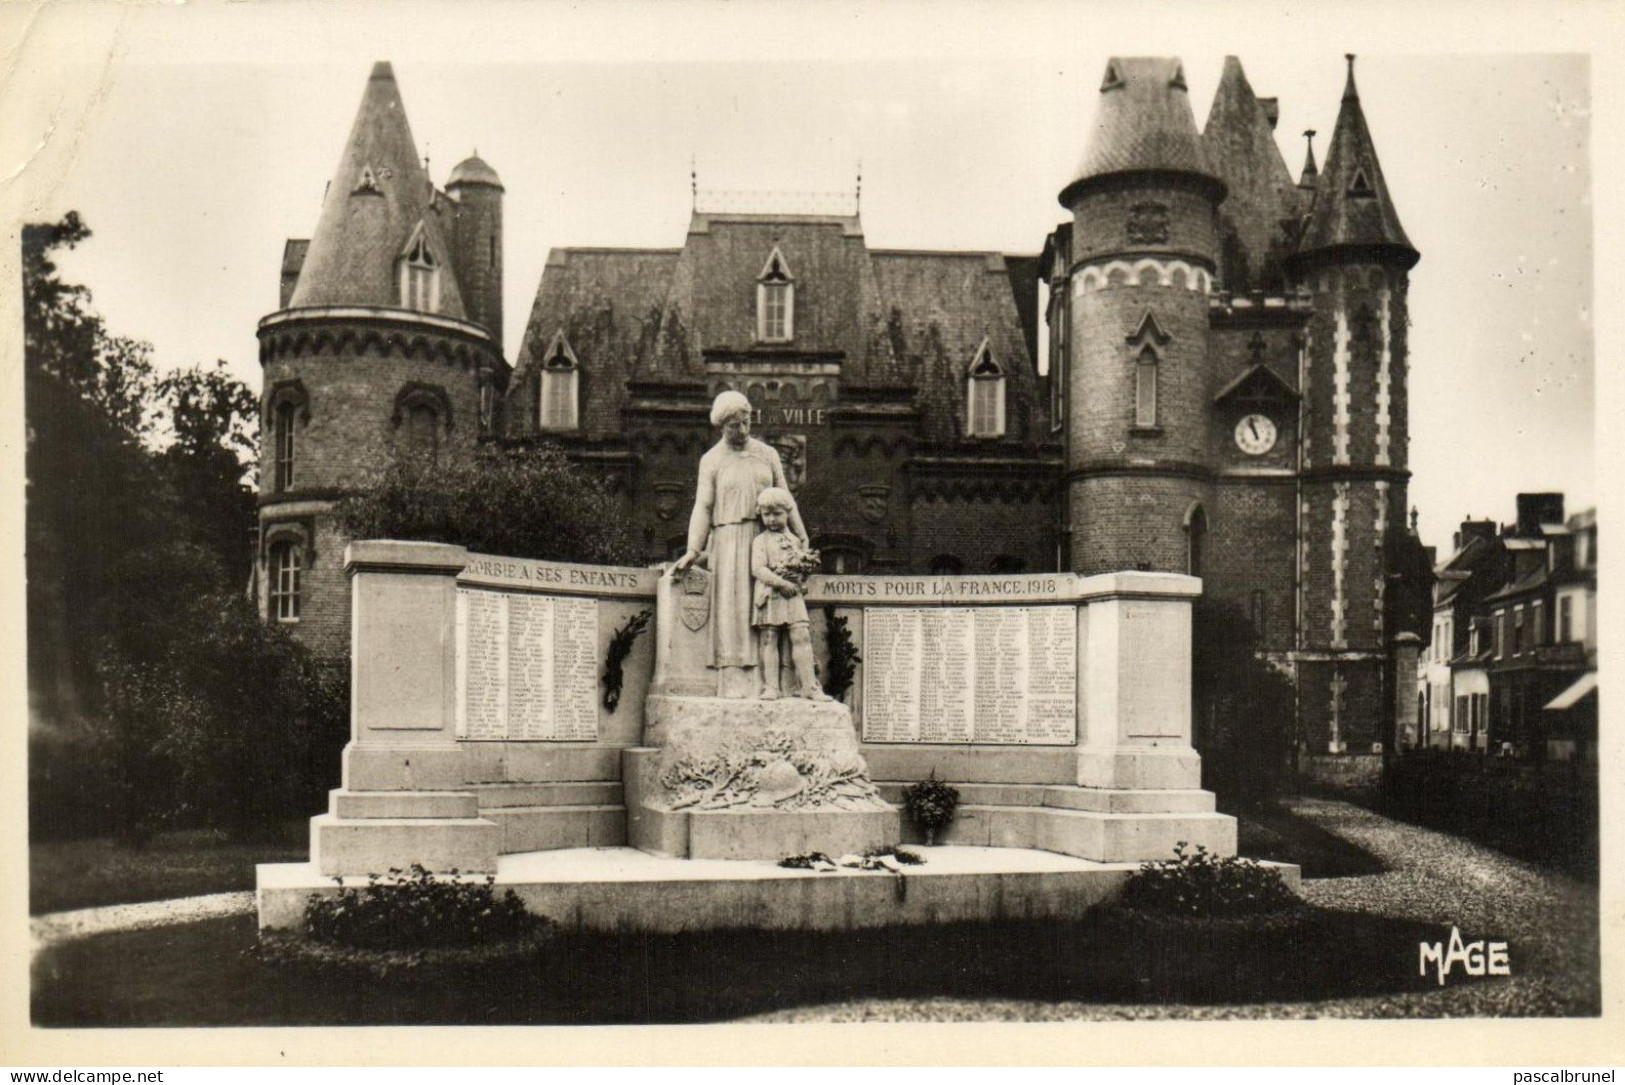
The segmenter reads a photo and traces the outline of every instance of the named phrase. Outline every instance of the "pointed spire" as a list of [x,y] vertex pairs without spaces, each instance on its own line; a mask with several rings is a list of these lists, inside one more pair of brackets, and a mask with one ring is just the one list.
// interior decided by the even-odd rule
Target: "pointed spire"
[[290,306],[295,307],[338,305],[397,306],[401,303],[396,263],[418,225],[427,221],[426,232],[442,272],[439,312],[461,318],[464,314],[460,295],[450,270],[450,251],[430,209],[431,183],[417,152],[390,62],[375,63],[327,194]]
[[1202,136],[1202,146],[1208,164],[1225,183],[1228,193],[1218,212],[1224,258],[1221,273],[1228,290],[1279,289],[1282,277],[1280,263],[1288,245],[1280,224],[1300,213],[1294,182],[1278,146],[1268,112],[1254,92],[1237,57],[1227,56]]
[[1307,129],[1303,132],[1306,139],[1306,155],[1301,175],[1298,183],[1301,188],[1313,188],[1318,178],[1318,169],[1315,159],[1313,145],[1313,139],[1317,133],[1315,129]]
[[1420,257],[1404,231],[1386,185],[1358,95],[1353,72],[1354,54],[1348,54],[1348,75],[1339,113],[1316,188],[1314,202],[1299,248],[1299,256],[1319,251],[1343,248],[1383,249],[1409,267]]
[[1108,175],[1148,171],[1186,173],[1218,182],[1205,156],[1194,120],[1180,62],[1177,58],[1137,57],[1113,57],[1107,64],[1089,143],[1076,175],[1060,195],[1065,206],[1091,180]]

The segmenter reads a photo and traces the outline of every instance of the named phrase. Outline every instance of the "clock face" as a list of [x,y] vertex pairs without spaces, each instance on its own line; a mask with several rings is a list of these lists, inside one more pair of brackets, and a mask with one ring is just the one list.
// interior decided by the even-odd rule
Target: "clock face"
[[1237,446],[1244,452],[1250,455],[1262,455],[1274,447],[1277,439],[1277,428],[1269,417],[1257,413],[1247,415],[1238,422],[1234,434]]

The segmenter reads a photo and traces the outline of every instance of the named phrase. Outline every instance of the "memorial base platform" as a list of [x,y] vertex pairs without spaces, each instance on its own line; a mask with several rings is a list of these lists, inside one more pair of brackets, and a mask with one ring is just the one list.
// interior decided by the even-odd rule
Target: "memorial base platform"
[[[828,873],[782,868],[771,861],[681,860],[629,848],[582,848],[500,856],[496,873],[496,890],[513,889],[530,910],[558,922],[567,929],[660,932],[739,929],[832,930],[1006,919],[1073,918],[1089,907],[1114,897],[1138,863],[1098,863],[1063,855],[1022,848],[940,846],[917,849],[926,862],[901,874],[845,869]],[[308,863],[260,865],[256,870],[261,929],[298,929],[310,894],[337,894],[338,886]],[[1299,887],[1299,867],[1278,865],[1291,888]],[[366,878],[345,878],[345,885],[365,886]]]
[[849,707],[839,702],[785,698],[770,700],[650,695],[646,707],[648,747],[626,750],[623,762],[629,844],[653,853],[679,858],[723,860],[773,860],[817,851],[834,856],[897,844],[901,832],[899,812],[878,795],[861,754]]

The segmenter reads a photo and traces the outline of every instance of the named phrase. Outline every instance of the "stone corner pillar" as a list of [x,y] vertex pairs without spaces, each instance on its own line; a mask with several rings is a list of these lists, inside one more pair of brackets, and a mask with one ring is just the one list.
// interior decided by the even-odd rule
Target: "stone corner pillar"
[[1200,579],[1180,574],[1130,571],[1100,574],[1079,579],[1080,624],[1078,673],[1084,693],[1080,707],[1079,785],[1090,787],[1129,789],[1194,789],[1200,786],[1200,760],[1192,746],[1191,630],[1193,602],[1203,591]]
[[351,738],[343,754],[343,788],[333,793],[329,813],[311,819],[312,861],[323,875],[361,875],[419,863],[433,871],[494,872],[501,828],[479,817],[475,795],[458,790],[465,784],[464,760],[456,738],[456,578],[468,561],[463,547],[432,543],[372,540],[348,544],[344,560],[352,595],[351,664]]

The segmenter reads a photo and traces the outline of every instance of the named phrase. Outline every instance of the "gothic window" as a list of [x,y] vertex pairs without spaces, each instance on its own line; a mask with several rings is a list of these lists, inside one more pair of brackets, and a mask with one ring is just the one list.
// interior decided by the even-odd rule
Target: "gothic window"
[[537,428],[547,431],[572,431],[579,428],[579,363],[562,332],[556,334],[543,361],[540,378]]
[[984,338],[970,367],[967,383],[967,435],[974,437],[999,437],[1005,433],[1005,408],[1006,402],[1005,377],[992,355],[988,341]]
[[1140,350],[1135,362],[1135,428],[1155,428],[1158,423],[1159,360],[1154,349],[1148,344]]
[[1051,334],[1051,357],[1049,373],[1050,389],[1050,409],[1052,430],[1059,431],[1065,426],[1068,389],[1067,385],[1068,355],[1069,342],[1067,324],[1068,306],[1064,295],[1056,299]]
[[274,428],[275,468],[274,473],[274,491],[281,492],[292,488],[294,477],[295,449],[295,420],[296,408],[293,402],[285,400],[276,406]]
[[794,281],[779,249],[774,247],[757,281],[757,337],[764,342],[790,342],[794,337]]
[[1187,513],[1184,526],[1187,538],[1187,574],[1198,578],[1203,575],[1203,563],[1208,527],[1205,511],[1200,504],[1195,504]]
[[420,224],[405,249],[400,264],[401,303],[403,307],[424,312],[438,312],[440,297],[440,264],[428,244],[424,227]]
[[412,454],[424,457],[432,462],[437,456],[439,440],[439,416],[433,406],[425,402],[415,402],[407,408],[404,424],[405,446]]
[[832,575],[843,575],[861,573],[864,565],[863,554],[855,548],[845,548],[824,546],[820,548],[824,573]]
[[300,578],[302,559],[302,548],[295,541],[285,540],[273,544],[269,552],[269,616],[280,622],[293,622],[299,620],[300,606]]

